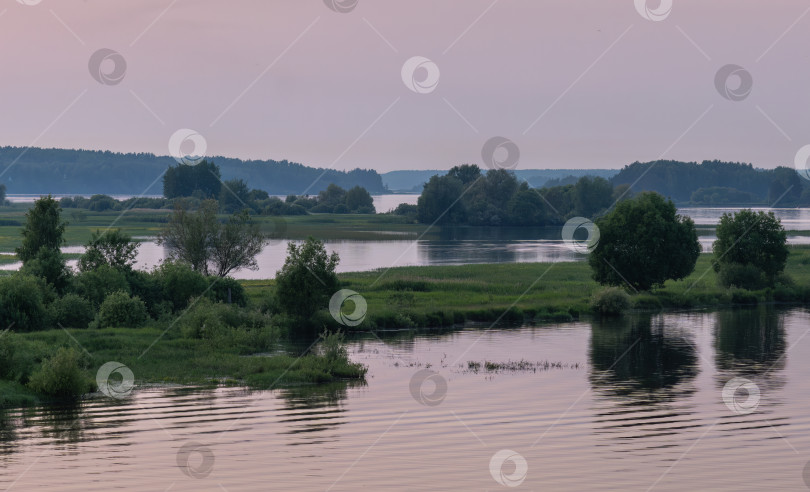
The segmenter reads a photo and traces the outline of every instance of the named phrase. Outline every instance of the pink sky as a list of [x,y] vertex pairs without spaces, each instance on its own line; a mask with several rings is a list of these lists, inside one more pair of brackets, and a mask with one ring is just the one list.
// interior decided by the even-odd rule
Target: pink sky
[[[43,0],[34,6],[3,0],[0,6],[2,145],[82,148],[167,154],[169,137],[180,128],[194,129],[206,138],[209,155],[296,160],[308,165],[346,169],[365,167],[383,172],[396,169],[445,169],[462,162],[480,162],[481,145],[492,136],[508,137],[521,148],[520,168],[612,168],[662,157],[683,160],[717,159],[750,162],[759,167],[791,166],[798,148],[810,143],[810,6],[800,1],[724,0],[678,0],[665,20],[651,21],[639,14],[633,0],[360,0],[351,12],[340,14],[329,9],[322,0]],[[722,98],[714,86],[715,73],[727,63],[743,66],[753,77],[752,94],[738,103]],[[401,78],[402,64],[415,55],[431,59],[441,72],[434,91],[420,95],[408,89]],[[91,78],[87,60],[100,48],[116,50],[127,61],[126,75],[118,85],[103,85]]]

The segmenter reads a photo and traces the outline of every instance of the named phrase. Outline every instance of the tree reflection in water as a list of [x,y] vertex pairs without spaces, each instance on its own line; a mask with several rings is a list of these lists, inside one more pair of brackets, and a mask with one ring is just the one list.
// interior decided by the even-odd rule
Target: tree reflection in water
[[695,392],[693,386],[681,384],[693,380],[698,373],[697,358],[694,345],[677,326],[666,324],[664,316],[634,315],[615,319],[595,320],[592,327],[589,355],[592,368],[590,381],[594,390],[606,395],[617,397],[630,402],[667,401]]

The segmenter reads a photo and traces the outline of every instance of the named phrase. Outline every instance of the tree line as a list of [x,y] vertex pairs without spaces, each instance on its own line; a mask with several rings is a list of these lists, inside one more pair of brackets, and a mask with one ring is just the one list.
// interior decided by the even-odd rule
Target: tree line
[[661,160],[647,163],[636,162],[625,167],[610,180],[615,185],[632,184],[634,191],[655,191],[681,204],[708,205],[764,205],[780,207],[810,206],[810,183],[803,181],[794,168],[780,167],[770,170],[758,169],[749,164],[717,161],[687,162]]
[[425,185],[416,205],[401,205],[393,212],[429,224],[492,226],[538,226],[563,224],[567,219],[577,216],[592,217],[606,210],[616,201],[630,196],[626,186],[614,187],[606,178],[587,176],[577,179],[575,183],[539,189],[531,188],[527,182],[519,182],[513,173],[505,170],[493,170],[483,173],[477,165],[466,164],[453,167],[445,176],[434,175]]
[[[0,147],[0,169],[5,170],[4,179],[10,193],[21,194],[126,194],[130,195],[151,194],[160,194],[161,184],[155,181],[166,170],[177,163],[174,158],[146,153],[120,153],[88,150]],[[387,192],[381,177],[375,170],[359,169],[343,171],[310,167],[285,160],[245,160],[222,157],[216,157],[223,180],[241,179],[270,194],[285,195],[292,193],[300,193],[312,186],[310,192],[315,193],[325,190],[330,183],[347,188],[358,185],[376,194]]]

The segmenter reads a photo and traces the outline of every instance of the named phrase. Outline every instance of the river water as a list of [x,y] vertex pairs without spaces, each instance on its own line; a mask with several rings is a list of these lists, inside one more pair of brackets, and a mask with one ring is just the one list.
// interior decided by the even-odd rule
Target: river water
[[[367,334],[349,343],[350,357],[370,367],[366,383],[276,390],[165,388],[138,389],[126,400],[90,399],[75,406],[6,411],[0,419],[0,488],[15,490],[230,490],[509,490],[497,482],[521,485],[515,490],[806,490],[803,473],[810,457],[810,312],[805,309],[778,310],[764,307],[745,310],[634,315],[612,322],[586,321],[568,324],[493,328],[475,325],[452,331]],[[729,381],[746,383],[738,392],[723,391]],[[508,366],[487,372],[485,361]],[[469,363],[482,363],[476,372]]]
[[[437,227],[421,239],[416,235],[394,236],[398,239],[370,240],[332,240],[326,242],[327,250],[340,254],[339,272],[370,270],[399,266],[454,265],[484,263],[582,261],[586,257],[568,248],[562,240],[560,227],[499,228]],[[259,269],[255,271],[242,270],[234,273],[234,277],[241,279],[272,279],[285,261],[287,240],[270,244],[257,258]],[[788,231],[810,231],[810,209],[773,209]],[[140,246],[136,266],[141,269],[151,269],[166,257],[166,251],[152,240],[145,240]],[[680,213],[692,217],[699,226],[716,225],[722,213],[738,210],[717,208],[681,208]],[[398,203],[414,202],[416,195],[385,195],[374,198],[379,210],[395,208]],[[810,244],[810,237],[788,232],[789,244]],[[710,251],[715,236],[699,236],[704,251]],[[0,265],[0,270],[18,270],[20,263]],[[82,247],[67,247],[63,251],[73,253],[82,252]],[[75,266],[75,260],[70,265]]]

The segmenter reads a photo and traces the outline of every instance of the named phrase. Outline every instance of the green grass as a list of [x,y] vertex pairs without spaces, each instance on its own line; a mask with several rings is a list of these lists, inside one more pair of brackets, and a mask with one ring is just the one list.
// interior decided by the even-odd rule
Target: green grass
[[[278,226],[278,219],[285,221],[281,227],[283,237],[290,239],[304,239],[312,235],[321,239],[382,240],[391,240],[407,238],[415,238],[428,228],[424,225],[408,223],[403,217],[383,214],[358,214],[346,215],[324,214],[312,214],[314,215],[278,217],[258,216],[254,217],[268,233],[276,233],[280,230]],[[65,241],[68,246],[85,244],[96,230],[103,230],[111,226],[117,228],[133,237],[157,237],[171,212],[167,210],[134,209],[124,213],[112,211],[104,212],[93,212],[81,209],[64,209],[62,216],[68,223],[65,233]],[[10,252],[20,245],[21,239],[20,232],[25,222],[25,213],[31,204],[16,204],[11,206],[0,208],[0,252]]]
[[[328,360],[322,356],[310,354],[300,357],[279,353],[271,355],[245,355],[251,352],[248,347],[216,341],[183,337],[176,326],[166,331],[167,324],[156,323],[152,326],[136,329],[85,329],[53,330],[14,334],[16,349],[15,362],[20,373],[30,372],[60,347],[72,347],[83,352],[84,372],[88,379],[95,381],[96,371],[105,363],[111,361],[121,362],[132,370],[138,385],[162,384],[208,385],[224,384],[245,385],[259,389],[267,389],[315,383],[324,383],[347,379],[363,379],[366,370],[363,366],[346,361]],[[0,406],[21,406],[50,401],[48,397],[37,394],[24,385],[14,381],[0,381]]]
[[[494,264],[454,266],[404,267],[367,272],[345,273],[339,275],[343,287],[359,292],[366,299],[368,306],[366,319],[357,329],[445,326],[467,321],[492,322],[496,320],[514,322],[551,320],[566,321],[593,312],[590,304],[592,295],[603,288],[592,279],[590,267],[585,262]],[[631,292],[631,306],[636,309],[686,308],[708,306],[714,307],[767,302],[810,302],[810,247],[793,247],[786,270],[796,283],[793,289],[780,288],[753,292],[725,288],[718,285],[715,273],[711,268],[711,254],[700,255],[694,272],[684,280],[666,282],[663,288],[643,293]],[[242,281],[249,296],[256,302],[267,297],[274,284],[272,280]]]

